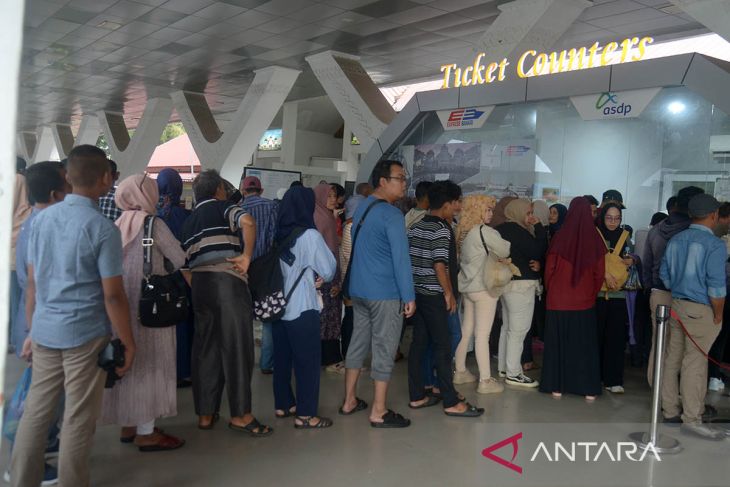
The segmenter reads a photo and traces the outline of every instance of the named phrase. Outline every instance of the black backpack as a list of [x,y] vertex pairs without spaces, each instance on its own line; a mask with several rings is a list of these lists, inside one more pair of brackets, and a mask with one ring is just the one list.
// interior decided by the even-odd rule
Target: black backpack
[[272,322],[278,320],[284,315],[287,303],[304,275],[306,268],[302,270],[291,289],[285,295],[284,280],[280,265],[280,261],[282,250],[288,248],[290,242],[298,237],[304,232],[305,228],[296,228],[291,234],[278,245],[274,245],[270,251],[251,262],[248,273],[248,281],[253,300],[253,306],[255,318],[263,322]]

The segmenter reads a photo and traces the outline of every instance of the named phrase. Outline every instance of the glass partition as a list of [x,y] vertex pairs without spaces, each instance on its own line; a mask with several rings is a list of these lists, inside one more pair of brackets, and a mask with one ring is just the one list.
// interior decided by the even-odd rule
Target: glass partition
[[412,129],[405,133],[393,151],[386,155],[403,161],[410,176],[409,187],[412,191],[420,180],[452,179],[461,185],[465,193],[484,192],[500,197],[509,194],[567,204],[576,196],[592,193],[598,200],[606,189],[617,189],[622,193],[626,207],[625,222],[636,228],[646,227],[652,214],[665,208],[665,201],[680,188],[690,184],[702,187],[722,201],[730,201],[730,117],[698,95],[683,87],[661,89],[639,117],[604,120],[583,120],[569,98],[494,107],[481,129],[445,130],[436,112],[424,113]]

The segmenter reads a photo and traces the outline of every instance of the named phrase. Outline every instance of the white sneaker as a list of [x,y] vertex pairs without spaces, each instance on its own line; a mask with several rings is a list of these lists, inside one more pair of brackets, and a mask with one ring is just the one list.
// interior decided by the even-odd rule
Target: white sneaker
[[624,387],[619,385],[616,386],[606,387],[606,391],[607,390],[612,393],[617,394],[624,394],[625,392]]
[[506,377],[505,382],[510,385],[531,388],[535,388],[539,386],[539,382],[522,373],[516,376],[510,376]]
[[487,379],[480,379],[477,389],[477,393],[484,394],[496,393],[500,393],[504,391],[504,386],[494,378],[491,377]]
[[725,388],[725,384],[724,383],[721,379],[717,378],[711,378],[709,381],[708,389],[712,391],[720,391],[724,389]]
[[500,378],[506,378],[507,374],[505,371],[499,371],[498,374]]
[[453,380],[453,384],[457,385],[475,382],[477,381],[477,377],[467,370],[461,371],[454,371]]

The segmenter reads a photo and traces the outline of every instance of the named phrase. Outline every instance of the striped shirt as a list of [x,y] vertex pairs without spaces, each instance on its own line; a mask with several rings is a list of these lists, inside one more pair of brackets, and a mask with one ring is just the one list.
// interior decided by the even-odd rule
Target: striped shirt
[[442,263],[448,267],[450,259],[450,250],[452,246],[453,234],[449,224],[445,220],[427,214],[423,219],[415,224],[408,230],[409,248],[413,278],[416,293],[423,295],[442,295],[444,291],[437,278],[434,267],[435,263]]
[[239,220],[246,212],[238,206],[229,202],[211,199],[203,201],[197,205],[184,224],[182,232],[182,246],[186,253],[187,259],[187,266],[192,270],[207,270],[228,272],[238,276],[226,259],[240,255],[243,251],[244,244],[240,233]]
[[252,256],[252,260],[257,258],[267,253],[272,247],[273,240],[276,233],[278,210],[278,206],[276,202],[256,195],[246,195],[240,206],[256,220],[256,241],[254,251]]

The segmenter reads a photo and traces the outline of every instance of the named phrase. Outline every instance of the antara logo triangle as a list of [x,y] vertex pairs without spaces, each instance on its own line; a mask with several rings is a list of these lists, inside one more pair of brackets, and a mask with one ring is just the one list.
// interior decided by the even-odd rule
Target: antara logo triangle
[[[491,460],[520,474],[522,474],[523,468],[513,463],[517,455],[519,448],[518,441],[522,439],[523,433],[521,432],[494,444],[482,450],[482,455]],[[508,444],[512,444],[512,456],[510,461],[506,460],[502,457],[496,456],[493,452],[502,448]]]

